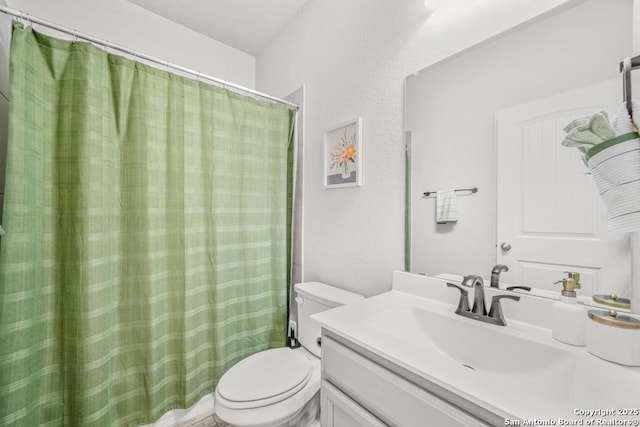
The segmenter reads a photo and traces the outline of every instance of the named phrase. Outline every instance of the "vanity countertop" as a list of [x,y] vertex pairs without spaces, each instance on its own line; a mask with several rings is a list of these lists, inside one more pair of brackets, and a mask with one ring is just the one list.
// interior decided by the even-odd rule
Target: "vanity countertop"
[[[392,290],[356,303],[336,308],[313,316],[324,328],[385,359],[395,365],[503,418],[506,426],[510,420],[554,420],[557,426],[564,422],[595,420],[593,425],[638,425],[640,416],[640,367],[629,367],[605,361],[589,353],[586,348],[567,345],[553,339],[547,321],[541,326],[511,318],[505,309],[508,326],[496,326],[458,316],[454,312],[459,293],[447,288],[445,281],[396,271]],[[545,318],[550,311],[550,301],[538,301],[535,297],[523,296],[519,303],[504,301],[504,305],[512,303],[509,312],[537,309],[545,313],[520,313],[519,319]],[[617,420],[628,420],[629,424],[605,424]]]

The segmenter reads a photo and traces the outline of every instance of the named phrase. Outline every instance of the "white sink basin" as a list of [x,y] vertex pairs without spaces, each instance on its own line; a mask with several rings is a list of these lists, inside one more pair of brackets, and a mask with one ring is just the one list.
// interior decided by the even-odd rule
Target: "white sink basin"
[[566,351],[506,333],[505,327],[485,324],[455,315],[444,315],[410,306],[383,312],[364,321],[367,325],[400,339],[415,343],[420,342],[432,346],[443,355],[460,364],[474,370],[480,370],[509,375],[521,372],[528,372],[553,369],[555,364],[565,368],[575,357]]
[[498,417],[491,420],[522,419],[594,419],[593,416],[578,416],[575,411],[602,408],[637,408],[640,394],[640,369],[606,362],[589,353],[586,348],[566,345],[554,340],[549,329],[552,301],[524,295],[507,316],[507,326],[496,326],[460,316],[454,313],[458,297],[448,289],[445,281],[396,271],[394,278],[394,290],[351,305],[339,307],[313,316],[327,332],[343,338],[389,362],[400,369],[450,393],[442,397],[457,396],[454,404],[463,407],[469,402]]
[[[395,338],[425,349],[430,348],[435,351],[422,353],[434,362],[438,359],[445,359],[453,365],[462,366],[468,370],[468,376],[481,380],[489,378],[494,387],[518,387],[518,384],[528,384],[527,388],[518,392],[521,397],[531,396],[557,402],[567,399],[576,367],[576,356],[569,351],[520,337],[509,331],[507,327],[485,324],[478,321],[464,318],[453,313],[440,313],[410,306],[382,312],[365,320],[365,325]],[[449,369],[457,369],[453,366]]]

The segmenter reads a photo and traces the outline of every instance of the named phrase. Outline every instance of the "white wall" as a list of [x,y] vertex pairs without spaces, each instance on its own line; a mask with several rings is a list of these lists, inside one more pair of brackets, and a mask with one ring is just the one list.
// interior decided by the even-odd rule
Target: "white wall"
[[[412,181],[412,271],[434,275],[439,273],[478,274],[488,277],[496,258],[496,187],[495,114],[498,110],[618,77],[618,62],[632,53],[632,25],[633,5],[631,0],[590,0],[452,59],[433,66],[407,79],[405,127],[413,132],[412,153],[413,162]],[[435,198],[422,198],[421,191],[449,188],[465,188],[478,185],[478,194],[458,196],[459,220],[455,225],[435,225]]]
[[[61,25],[161,59],[250,88],[255,86],[255,57],[244,53],[146,10],[125,0],[6,0],[7,6]],[[35,26],[41,31],[61,37],[63,36]]]
[[[520,23],[567,2],[569,0],[463,0],[428,16],[422,0],[311,0],[298,15],[256,59],[256,85],[259,90],[281,96],[305,85],[305,117],[304,190],[305,194],[304,247],[304,280],[319,280],[368,295],[380,293],[390,288],[392,270],[404,268],[404,171],[403,130],[403,81],[406,76]],[[322,187],[322,139],[325,128],[360,115],[364,121],[364,186],[327,190]]]

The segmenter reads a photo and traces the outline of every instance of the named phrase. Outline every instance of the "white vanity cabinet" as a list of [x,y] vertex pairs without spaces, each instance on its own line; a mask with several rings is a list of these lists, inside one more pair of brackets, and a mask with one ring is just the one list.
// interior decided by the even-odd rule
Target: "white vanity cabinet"
[[[455,314],[458,295],[450,293],[445,280],[395,271],[392,291],[313,315],[312,319],[322,326],[322,384],[321,397],[323,426],[374,426],[425,427],[521,425],[532,424],[531,420],[550,421],[549,425],[575,425],[598,421],[615,421],[609,416],[599,418],[579,413],[600,408],[637,408],[640,394],[640,368],[609,363],[589,353],[586,348],[567,345],[554,340],[547,324],[553,301],[523,294],[506,327],[491,325]],[[619,420],[638,422],[639,416],[620,414]],[[485,296],[493,296],[500,292],[487,287]]]
[[471,427],[488,425],[448,402],[436,396],[360,353],[348,347],[349,343],[341,340],[346,346],[324,333],[322,340],[322,363],[321,416],[323,427],[374,427],[390,425],[406,427],[419,426],[455,427],[460,426]]
[[357,426],[366,427],[383,427],[386,425],[340,390],[335,387],[328,381],[323,381],[321,390],[322,406],[321,414],[322,418],[322,426],[331,427],[353,427]]

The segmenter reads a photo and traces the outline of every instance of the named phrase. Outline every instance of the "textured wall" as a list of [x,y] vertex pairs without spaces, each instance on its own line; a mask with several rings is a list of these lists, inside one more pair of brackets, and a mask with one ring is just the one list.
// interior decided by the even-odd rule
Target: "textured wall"
[[[376,294],[389,289],[393,269],[403,269],[404,193],[403,109],[403,81],[406,76],[549,10],[571,2],[567,0],[458,0],[430,15],[425,10],[423,0],[311,0],[300,13],[256,59],[256,88],[283,97],[304,84],[305,92],[304,212],[304,280],[319,280],[368,295]],[[329,126],[362,115],[364,122],[364,186],[327,190],[322,188],[322,134]]]
[[[255,81],[255,58],[146,10],[125,0],[8,0],[7,4],[10,8],[23,11],[42,18],[119,45],[130,48],[161,59],[248,87],[253,88]],[[61,38],[60,34],[52,33],[48,30],[42,30]]]

